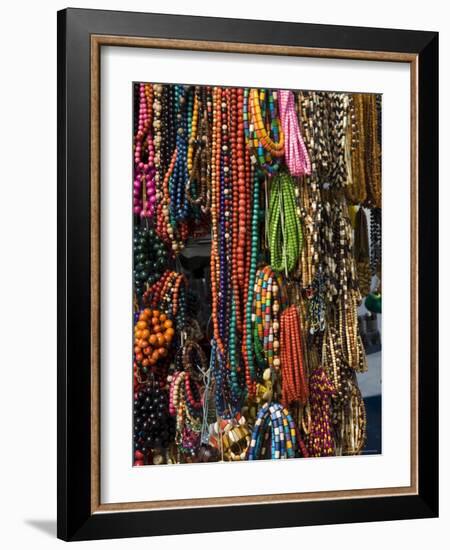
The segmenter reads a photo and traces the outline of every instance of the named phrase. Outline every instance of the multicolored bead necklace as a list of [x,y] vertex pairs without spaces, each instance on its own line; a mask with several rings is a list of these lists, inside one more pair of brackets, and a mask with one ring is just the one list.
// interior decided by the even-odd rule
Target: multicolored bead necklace
[[[358,307],[371,288],[371,274],[381,279],[381,205],[381,99],[373,94],[362,94],[227,87],[137,83],[134,87],[133,197],[134,385],[134,465],[270,459],[361,454],[366,443],[367,417],[355,374],[368,368],[358,323]],[[192,252],[200,241],[207,246],[211,240],[209,271],[200,260],[191,272]],[[370,208],[370,236],[364,208]]]

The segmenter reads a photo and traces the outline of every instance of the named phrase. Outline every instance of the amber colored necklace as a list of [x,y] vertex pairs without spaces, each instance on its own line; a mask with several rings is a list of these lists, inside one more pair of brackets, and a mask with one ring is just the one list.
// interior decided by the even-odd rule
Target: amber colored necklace
[[363,94],[357,93],[349,95],[349,105],[348,109],[350,121],[347,127],[347,138],[346,142],[347,152],[348,180],[345,189],[346,197],[350,204],[363,204],[367,196],[365,176],[365,133],[363,103]]
[[367,206],[381,208],[381,145],[379,141],[379,137],[380,131],[379,127],[380,123],[380,118],[377,106],[377,98],[375,94],[365,94],[363,98],[363,105],[365,122],[364,126],[365,138],[365,162],[367,189],[368,189]]

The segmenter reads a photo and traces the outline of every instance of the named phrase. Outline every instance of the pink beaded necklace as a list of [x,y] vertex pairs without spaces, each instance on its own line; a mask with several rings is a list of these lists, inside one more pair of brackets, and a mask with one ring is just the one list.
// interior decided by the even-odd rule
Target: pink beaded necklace
[[[139,106],[138,129],[135,139],[134,162],[135,167],[134,172],[133,195],[133,210],[134,214],[147,218],[152,217],[155,210],[156,194],[153,138],[150,129],[152,122],[152,90],[151,85],[141,83],[139,86]],[[145,143],[147,147],[147,162],[142,161]]]
[[311,162],[302,136],[299,127],[298,119],[295,109],[294,95],[292,91],[284,90],[278,90],[278,104],[282,128],[285,136],[285,158],[286,164],[292,176],[302,176],[311,174]]

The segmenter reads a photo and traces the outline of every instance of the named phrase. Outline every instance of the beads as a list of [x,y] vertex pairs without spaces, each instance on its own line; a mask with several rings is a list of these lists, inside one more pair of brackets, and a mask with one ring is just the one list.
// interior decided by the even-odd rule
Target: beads
[[[368,369],[358,325],[357,309],[370,288],[371,273],[381,278],[381,209],[381,158],[380,98],[375,95],[227,87],[137,83],[134,87],[133,154],[133,195],[134,415],[134,465],[291,458],[362,453],[365,444],[367,418],[355,375]],[[202,259],[191,260],[199,237],[210,243],[209,272]],[[370,247],[364,209],[360,205],[371,208]],[[359,205],[354,231],[349,203]]]
[[334,441],[332,432],[331,415],[331,403],[330,398],[334,395],[336,390],[329,380],[324,370],[319,368],[311,374],[310,381],[311,426],[310,430],[307,436],[306,445],[310,456],[317,457],[334,455]]
[[147,308],[140,312],[135,327],[134,351],[137,364],[141,367],[144,374],[148,374],[149,368],[155,365],[166,357],[167,357],[169,348],[174,336],[173,322],[164,314],[157,310],[151,310]]
[[311,164],[307,150],[301,134],[295,108],[294,92],[287,90],[278,90],[278,100],[282,130],[286,137],[285,154],[286,164],[292,176],[311,175]]
[[248,460],[255,460],[259,458],[263,458],[267,455],[273,459],[277,459],[294,458],[297,453],[297,433],[294,421],[288,410],[278,403],[265,403],[259,411],[252,434],[248,456]]
[[167,392],[158,382],[154,382],[143,386],[135,394],[133,415],[134,419],[134,466],[141,466],[150,461],[154,463],[161,463],[164,459],[163,457],[170,443],[174,440],[175,432],[175,425],[169,415]]
[[283,173],[273,178],[270,188],[268,223],[270,258],[271,267],[276,271],[285,271],[286,274],[292,271],[296,266],[298,258],[301,253],[303,237],[300,221],[297,213],[294,187],[293,180],[287,174]]
[[279,288],[282,283],[281,279],[273,272],[268,265],[257,271],[254,292],[252,320],[253,339],[256,358],[260,367],[260,372],[266,368],[273,369],[280,369],[280,342],[279,338],[280,322],[280,293]]
[[297,306],[290,306],[281,313],[281,348],[282,356],[281,360],[282,378],[282,403],[287,407],[296,402],[306,405],[309,395],[309,391],[306,370],[304,364],[303,352],[304,338],[302,332],[299,312]]
[[155,174],[156,170],[154,162],[155,157],[154,152],[153,135],[151,131],[153,110],[153,89],[149,84],[141,84],[134,86],[139,98],[139,112],[137,124],[137,131],[134,138],[134,171],[133,194],[133,210],[134,214],[144,218],[149,218],[153,216],[155,210],[156,194]]
[[145,227],[141,228],[136,228],[134,235],[133,246],[133,257],[134,263],[133,267],[134,283],[137,296],[141,297],[146,288],[160,278],[167,261],[167,252],[164,245],[152,228]]

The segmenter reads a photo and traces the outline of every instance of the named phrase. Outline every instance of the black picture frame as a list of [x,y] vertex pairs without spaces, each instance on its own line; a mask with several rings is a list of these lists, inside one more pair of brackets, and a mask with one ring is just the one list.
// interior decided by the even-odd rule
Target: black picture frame
[[[57,537],[66,540],[77,540],[236,530],[436,517],[438,511],[438,33],[417,31],[227,19],[78,9],[67,9],[58,12],[58,368],[58,515]],[[257,504],[242,506],[203,507],[92,513],[91,498],[91,347],[90,316],[91,306],[90,193],[91,35],[106,35],[275,45],[348,51],[409,53],[417,56],[418,196],[418,364],[418,491],[415,495]]]

